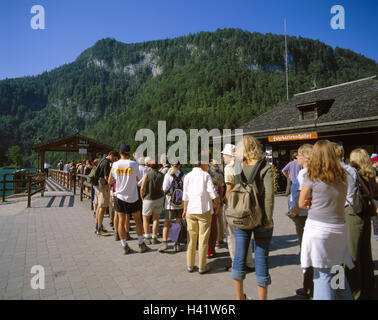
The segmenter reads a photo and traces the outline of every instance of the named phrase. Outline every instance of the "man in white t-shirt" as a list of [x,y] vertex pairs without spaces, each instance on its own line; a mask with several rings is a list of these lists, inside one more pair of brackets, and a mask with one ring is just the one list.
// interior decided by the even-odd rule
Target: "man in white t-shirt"
[[125,254],[129,254],[132,250],[128,245],[126,241],[125,223],[126,215],[132,215],[136,225],[136,231],[138,236],[139,252],[142,253],[149,249],[143,240],[143,227],[140,215],[141,207],[138,192],[137,183],[142,178],[140,175],[138,165],[135,161],[130,160],[130,147],[126,144],[121,144],[120,151],[121,160],[113,163],[111,173],[108,180],[109,184],[112,183],[114,177],[116,184],[116,189],[113,194],[114,200],[114,209],[119,218],[118,229],[118,234]]

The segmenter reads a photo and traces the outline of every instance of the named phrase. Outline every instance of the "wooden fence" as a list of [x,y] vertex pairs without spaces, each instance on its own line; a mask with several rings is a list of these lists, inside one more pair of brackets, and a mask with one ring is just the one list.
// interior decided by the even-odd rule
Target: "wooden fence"
[[[16,195],[27,196],[27,207],[31,207],[31,196],[41,191],[41,196],[43,196],[45,191],[46,179],[45,174],[41,172],[30,173],[18,172],[11,173],[0,174],[0,192],[2,195],[2,201],[5,202],[6,200],[6,191],[13,191],[12,195]],[[6,187],[7,183],[12,185],[12,187]],[[12,179],[7,179],[8,177],[12,177]]]
[[50,177],[63,187],[68,190],[73,191],[74,195],[76,194],[76,188],[79,187],[80,189],[80,201],[83,201],[85,195],[90,199],[91,205],[91,210],[93,210],[94,189],[92,184],[87,181],[87,175],[77,174],[73,172],[69,172],[52,169],[49,169],[49,173]]

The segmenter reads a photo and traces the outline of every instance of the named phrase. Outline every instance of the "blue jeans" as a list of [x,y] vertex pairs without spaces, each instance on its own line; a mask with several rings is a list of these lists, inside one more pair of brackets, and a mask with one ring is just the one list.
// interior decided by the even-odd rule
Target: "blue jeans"
[[271,279],[269,274],[268,263],[269,248],[273,232],[273,228],[269,229],[265,229],[262,225],[252,230],[242,230],[234,227],[235,239],[235,254],[232,266],[231,275],[232,278],[238,280],[244,280],[246,275],[246,258],[249,244],[251,240],[252,231],[254,235],[254,244],[255,274],[256,284],[262,287],[266,287],[271,284]]
[[[314,268],[314,285],[313,300],[353,300],[353,296],[352,296],[350,287],[347,280],[344,275],[345,287],[344,289],[339,288],[334,290],[331,285],[331,281],[333,277],[338,276],[338,274],[336,273],[331,273],[331,268]],[[341,274],[339,276],[343,276]]]

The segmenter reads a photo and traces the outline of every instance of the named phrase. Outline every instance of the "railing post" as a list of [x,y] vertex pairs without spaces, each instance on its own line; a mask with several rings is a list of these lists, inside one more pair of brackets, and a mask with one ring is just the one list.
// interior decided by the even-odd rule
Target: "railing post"
[[4,174],[3,177],[3,186],[2,197],[2,201],[5,202],[5,194],[6,190],[5,192],[6,180],[7,174]]
[[28,193],[27,208],[30,208],[31,206],[31,176],[28,176]]
[[83,183],[83,179],[80,179],[80,201],[83,201],[83,192],[84,188]]

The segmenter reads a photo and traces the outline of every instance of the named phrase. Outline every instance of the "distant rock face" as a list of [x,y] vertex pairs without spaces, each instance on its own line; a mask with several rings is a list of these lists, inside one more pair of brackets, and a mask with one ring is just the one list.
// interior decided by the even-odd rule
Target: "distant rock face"
[[100,60],[94,59],[90,61],[87,63],[87,67],[88,66],[92,63],[97,66],[101,68],[108,69],[109,69],[109,67],[107,63],[103,60]]
[[[114,59],[113,62],[114,68],[114,72],[118,73],[122,72],[131,76],[135,75],[138,70],[143,67],[148,66],[151,68],[151,72],[153,77],[163,74],[163,68],[160,66],[158,64],[159,57],[150,52],[142,52],[143,59],[135,64],[130,64],[123,67],[118,61]],[[92,64],[100,68],[107,70],[111,69],[108,64],[103,60],[93,59],[87,63],[87,68]]]

